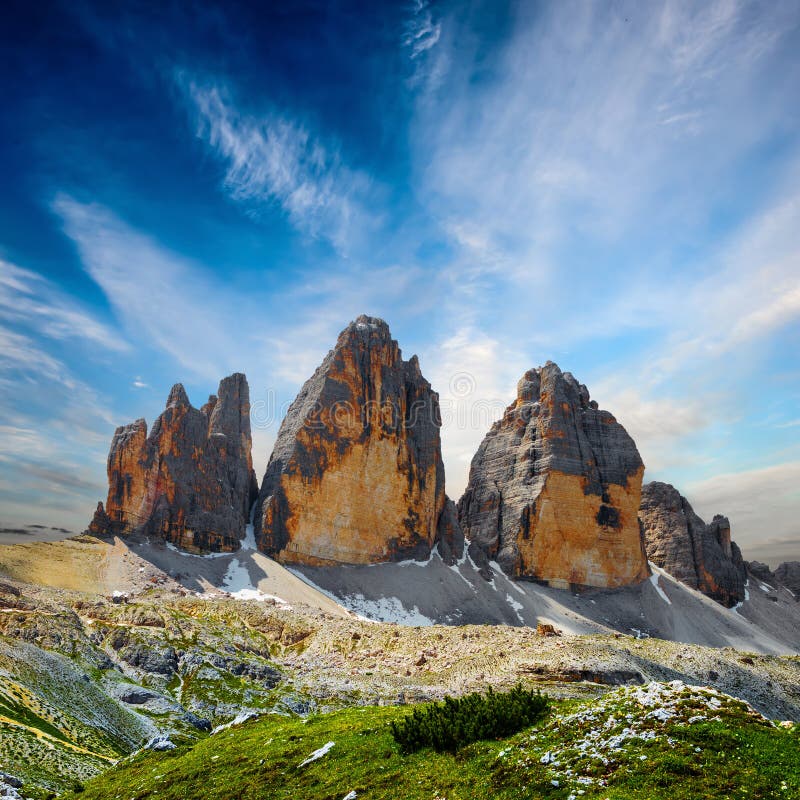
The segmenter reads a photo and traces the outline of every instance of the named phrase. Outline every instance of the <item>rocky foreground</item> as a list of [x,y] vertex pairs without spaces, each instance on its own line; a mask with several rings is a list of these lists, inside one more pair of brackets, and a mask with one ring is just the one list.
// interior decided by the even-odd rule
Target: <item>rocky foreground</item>
[[345,612],[331,613],[297,603],[291,607],[280,598],[251,600],[195,595],[174,585],[156,583],[132,596],[109,596],[5,582],[0,585],[0,758],[7,772],[25,780],[25,796],[36,797],[63,790],[109,768],[118,759],[149,744],[158,749],[165,740],[183,742],[201,740],[213,730],[253,714],[305,716],[355,706],[382,706],[429,700],[473,690],[509,687],[518,681],[542,687],[557,697],[598,697],[617,685],[676,680],[713,687],[746,701],[770,719],[800,719],[800,660],[796,657],[772,656],[615,634],[569,636],[546,624],[538,628],[481,625],[409,627],[365,621]]

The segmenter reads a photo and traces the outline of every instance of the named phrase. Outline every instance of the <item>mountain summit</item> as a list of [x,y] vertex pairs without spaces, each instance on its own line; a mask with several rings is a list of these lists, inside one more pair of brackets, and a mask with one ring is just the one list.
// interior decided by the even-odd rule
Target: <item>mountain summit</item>
[[439,397],[422,374],[416,355],[406,362],[385,321],[361,315],[341,332],[335,345],[293,402],[282,424],[262,484],[255,516],[256,538],[260,549],[281,561],[309,565],[364,564],[427,557],[438,537],[443,539],[444,554],[461,554],[462,542],[453,510],[446,501],[440,439]]
[[252,469],[249,390],[245,375],[236,373],[220,381],[218,392],[199,410],[192,406],[182,384],[175,384],[170,392],[165,410],[155,421],[148,436],[145,419],[116,428],[107,463],[109,490],[105,508],[99,505],[89,529],[94,533],[139,533],[159,537],[189,551],[228,551],[237,549],[244,536],[249,510],[257,491],[256,477]]
[[637,519],[644,466],[633,440],[610,413],[599,409],[584,385],[550,361],[543,367],[527,371],[518,384],[517,397],[485,437],[472,462],[468,486],[459,503],[459,519],[464,532],[476,550],[497,561],[504,571],[513,577],[535,579],[560,588],[574,586],[617,587],[642,581],[649,573],[643,542]]

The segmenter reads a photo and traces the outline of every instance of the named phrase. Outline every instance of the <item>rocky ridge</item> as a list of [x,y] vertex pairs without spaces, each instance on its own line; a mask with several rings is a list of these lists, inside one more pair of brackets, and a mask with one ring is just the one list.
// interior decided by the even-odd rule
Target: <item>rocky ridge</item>
[[282,562],[312,565],[359,564],[427,558],[438,540],[444,557],[451,560],[459,557],[464,544],[455,514],[445,495],[438,397],[422,374],[416,355],[406,362],[385,321],[362,315],[343,330],[336,344],[290,406],[282,425],[260,489],[255,518],[255,531],[259,549]]
[[698,590],[727,607],[731,607],[745,599],[747,572],[739,547],[731,540],[730,523],[726,517],[716,515],[708,525],[696,514],[687,500],[670,484],[652,481],[643,487],[639,516],[645,538],[647,553],[651,561],[677,579]]
[[600,410],[584,385],[550,361],[544,367],[528,371],[518,383],[517,397],[484,439],[472,461],[468,486],[458,505],[459,521],[466,537],[471,541],[470,554],[497,561],[504,571],[513,577],[534,579],[562,589],[578,585],[611,588],[637,583],[650,575],[637,519],[644,466],[632,438],[609,412]]
[[776,580],[793,593],[796,598],[800,598],[800,561],[782,562],[776,569],[774,573]]
[[144,418],[117,428],[112,441],[107,466],[109,489],[106,504],[99,503],[88,531],[97,535],[136,533],[160,538],[190,552],[235,550],[244,536],[250,508],[256,496],[257,486],[252,466],[249,391],[245,375],[237,373],[221,380],[218,391],[200,410],[192,406],[182,385],[177,383],[170,392],[164,412],[156,419],[149,434]]

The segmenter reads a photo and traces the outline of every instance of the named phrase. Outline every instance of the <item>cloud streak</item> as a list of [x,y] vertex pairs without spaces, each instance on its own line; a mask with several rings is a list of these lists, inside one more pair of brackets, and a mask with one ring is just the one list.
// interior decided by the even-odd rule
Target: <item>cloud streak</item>
[[52,205],[68,237],[75,243],[86,271],[103,291],[110,305],[131,336],[148,339],[151,345],[175,359],[182,367],[208,380],[218,380],[231,363],[237,363],[236,308],[242,303],[212,275],[197,264],[163,247],[152,238],[132,228],[107,208],[95,203],[83,203],[65,194],[59,194]]
[[339,250],[348,250],[354,239],[375,223],[368,209],[371,181],[366,175],[345,165],[338,149],[312,135],[307,127],[286,116],[271,112],[258,116],[243,112],[236,107],[227,90],[216,85],[203,85],[177,72],[177,80],[194,112],[197,136],[206,143],[225,165],[224,187],[231,197],[257,215],[264,206],[279,205],[296,228],[306,234],[327,239]]
[[707,519],[718,513],[723,513],[731,519],[733,537],[742,548],[747,557],[770,561],[775,567],[777,558],[787,558],[786,551],[780,556],[782,542],[794,546],[794,558],[798,557],[796,545],[800,535],[800,523],[797,516],[797,509],[800,496],[800,461],[790,461],[763,468],[719,475],[686,486],[686,495],[700,515]]
[[0,319],[17,324],[27,325],[43,336],[57,340],[80,339],[114,352],[128,352],[131,346],[119,336],[117,332],[108,327],[70,298],[65,297],[52,283],[41,275],[0,259]]

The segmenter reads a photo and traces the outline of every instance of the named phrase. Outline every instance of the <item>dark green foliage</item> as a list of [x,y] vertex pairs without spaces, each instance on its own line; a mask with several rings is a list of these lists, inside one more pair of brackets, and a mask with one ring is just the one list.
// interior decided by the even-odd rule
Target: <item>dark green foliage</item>
[[438,752],[453,752],[462,746],[476,741],[500,738],[509,736],[529,726],[546,714],[549,709],[549,699],[539,692],[526,690],[519,684],[509,692],[495,693],[490,687],[486,694],[474,693],[455,699],[447,696],[444,701],[413,710],[412,714],[399,721],[391,723],[392,734],[404,753],[411,753],[430,746]]

